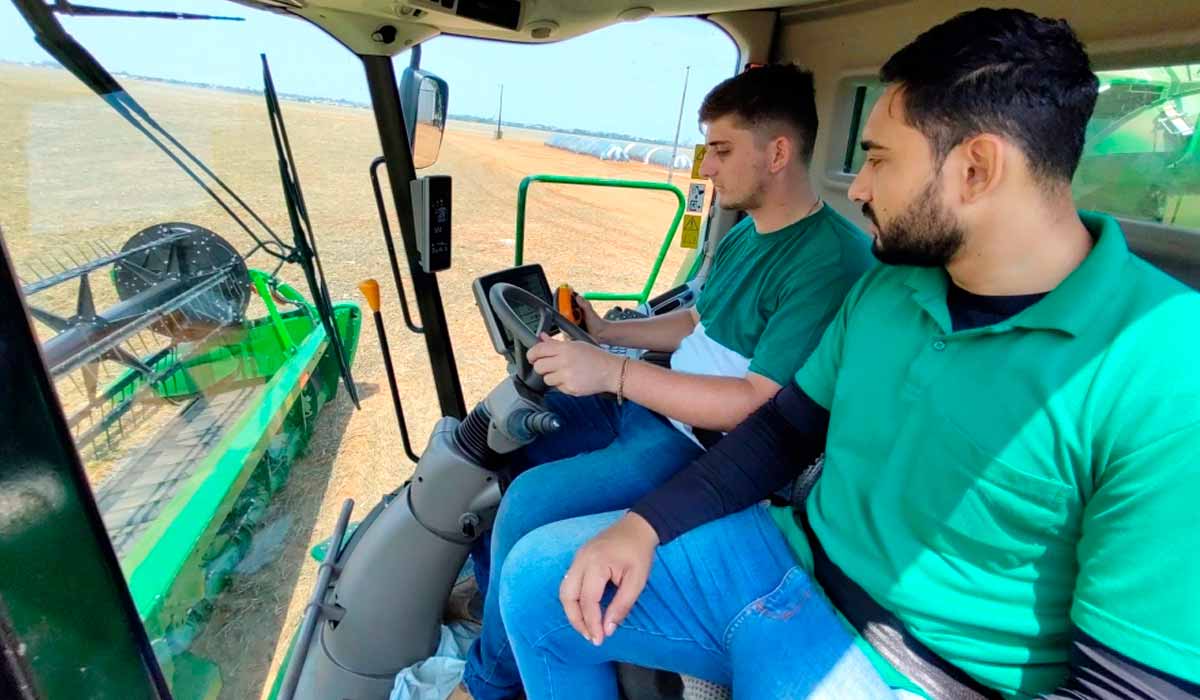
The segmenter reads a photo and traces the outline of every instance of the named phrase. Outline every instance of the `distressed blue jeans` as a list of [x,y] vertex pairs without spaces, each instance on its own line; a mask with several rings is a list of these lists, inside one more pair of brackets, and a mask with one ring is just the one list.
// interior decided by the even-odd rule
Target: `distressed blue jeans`
[[[684,673],[731,687],[737,700],[797,698],[846,699],[898,697],[881,679],[821,591],[797,562],[763,505],[759,505],[702,526],[658,548],[647,585],[632,610],[614,634],[597,647],[584,638],[568,623],[558,598],[559,587],[577,549],[622,516],[623,512],[586,516],[541,527],[522,539],[510,552],[499,580],[501,609],[529,700],[615,700],[618,696],[614,662],[621,661]],[[610,585],[605,604],[615,590]]]
[[481,538],[471,553],[477,581],[484,600],[482,636],[470,647],[464,679],[475,700],[503,700],[520,695],[521,681],[500,613],[498,587],[488,582],[502,571],[511,548],[523,537],[542,525],[579,516],[627,508],[701,455],[702,449],[662,417],[637,404],[592,397],[575,398],[553,391],[546,396],[547,407],[559,415],[563,425],[556,433],[538,439],[509,462],[527,469],[516,478],[505,493],[489,539]]

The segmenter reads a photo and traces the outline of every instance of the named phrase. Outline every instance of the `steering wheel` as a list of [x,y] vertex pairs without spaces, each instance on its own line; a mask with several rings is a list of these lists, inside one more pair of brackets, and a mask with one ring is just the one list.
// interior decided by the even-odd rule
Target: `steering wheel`
[[[597,346],[597,342],[584,330],[563,316],[552,306],[537,296],[515,285],[500,282],[491,287],[488,294],[489,302],[498,320],[513,340],[514,347],[513,351],[517,377],[530,389],[543,394],[547,388],[541,376],[534,371],[526,356],[527,351],[540,341],[539,336],[554,324],[570,338]],[[536,310],[538,314],[537,328],[531,329],[514,310],[514,306],[520,306]]]

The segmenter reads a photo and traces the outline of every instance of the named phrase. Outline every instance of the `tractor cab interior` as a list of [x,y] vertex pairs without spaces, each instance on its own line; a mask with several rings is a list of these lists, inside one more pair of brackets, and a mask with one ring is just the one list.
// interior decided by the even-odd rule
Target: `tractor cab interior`
[[[36,481],[14,466],[0,482],[0,558],[4,569],[29,571],[28,582],[3,582],[0,641],[12,662],[0,676],[0,695],[15,697],[202,697],[221,688],[220,672],[185,653],[197,631],[185,622],[206,617],[262,524],[260,516],[318,424],[317,414],[343,388],[357,401],[353,373],[363,309],[331,298],[326,274],[334,262],[319,255],[294,156],[282,112],[265,55],[262,62],[263,89],[290,232],[278,233],[121,87],[127,76],[103,66],[62,27],[64,18],[99,16],[115,21],[158,16],[149,9],[106,10],[59,0],[10,0],[48,55],[176,163],[237,222],[238,242],[193,223],[161,222],[135,233],[120,247],[105,246],[29,277],[7,253],[0,258],[5,400],[25,394],[39,398],[0,441],[12,464],[48,464]],[[553,288],[534,248],[524,250],[525,193],[531,183],[677,192],[679,206],[645,288],[631,294],[589,293],[590,300],[631,306],[613,317],[664,314],[695,305],[717,248],[740,215],[713,201],[704,210],[703,236],[666,291],[655,280],[688,208],[675,186],[528,173],[519,188],[513,262],[450,289],[445,272],[457,263],[456,216],[476,203],[457,199],[454,175],[417,173],[439,163],[453,91],[431,62],[422,66],[422,45],[440,35],[525,45],[552,44],[650,17],[696,17],[721,29],[738,49],[737,68],[791,61],[813,70],[820,124],[809,172],[820,200],[860,226],[866,221],[846,193],[864,159],[859,146],[864,122],[883,90],[877,76],[880,63],[919,33],[965,9],[955,0],[656,0],[636,6],[624,0],[232,0],[226,10],[271,13],[315,26],[356,56],[382,152],[368,170],[388,252],[371,260],[378,276],[393,278],[407,329],[419,337],[423,351],[406,360],[431,378],[438,416],[424,451],[413,453],[390,355],[386,371],[407,454],[419,459],[410,478],[361,513],[344,507],[336,522],[314,523],[327,541],[318,561],[309,561],[301,613],[290,618],[261,689],[264,698],[386,700],[399,670],[431,655],[438,644],[444,603],[462,570],[471,545],[491,524],[502,495],[496,467],[504,456],[561,427],[543,401],[547,388],[524,355],[543,332],[594,343]],[[1117,217],[1134,252],[1194,288],[1200,285],[1200,6],[1191,0],[1099,6],[1065,0],[1025,0],[1013,4],[1041,15],[1066,18],[1085,43],[1100,81],[1100,96],[1073,188],[1079,204]],[[162,438],[118,467],[102,489],[90,483],[79,454],[113,440],[139,404],[138,395],[181,410],[150,429]],[[630,666],[622,670],[622,692],[631,700],[701,697],[676,676]],[[491,347],[454,345],[444,299],[473,299]],[[509,374],[465,393],[459,367],[493,351],[506,358]],[[41,610],[71,601],[73,586],[87,591],[90,607],[111,619],[102,626],[87,616],[47,618]],[[71,542],[83,566],[29,552]],[[65,400],[55,383],[74,373],[79,395]],[[72,290],[55,311],[41,303],[54,288]],[[372,305],[384,354],[389,355],[376,289]],[[110,303],[95,301],[101,279],[113,286]],[[280,270],[297,270],[297,287],[282,280]],[[644,359],[669,365],[669,355],[648,353]],[[102,365],[116,368],[107,380],[95,373]],[[392,439],[376,448],[402,454]]]

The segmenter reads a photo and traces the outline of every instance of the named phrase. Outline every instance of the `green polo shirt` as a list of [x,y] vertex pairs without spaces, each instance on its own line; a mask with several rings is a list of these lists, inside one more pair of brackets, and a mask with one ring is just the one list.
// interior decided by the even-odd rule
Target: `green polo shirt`
[[[787,385],[837,312],[850,288],[874,263],[868,236],[827,204],[816,212],[782,229],[761,234],[748,216],[731,229],[719,244],[710,273],[696,306],[704,334],[731,358],[706,360],[704,351],[696,351],[697,358],[673,368],[698,373],[722,373],[716,367],[743,365],[743,369],[767,377],[781,386]],[[680,347],[685,356],[693,351],[690,343]]]
[[[1200,296],[1129,252],[1118,223],[1105,216],[1082,213],[1096,244],[1084,262],[1051,293],[1012,318],[996,325],[954,333],[946,304],[947,279],[943,269],[879,266],[857,284],[795,381],[831,414],[823,475],[806,502],[814,530],[832,560],[932,650],[1008,697],[1032,697],[1055,688],[1066,677],[1071,623],[1108,646],[1146,665],[1200,683],[1200,368]],[[802,563],[812,568],[807,541],[791,516],[776,519]]]

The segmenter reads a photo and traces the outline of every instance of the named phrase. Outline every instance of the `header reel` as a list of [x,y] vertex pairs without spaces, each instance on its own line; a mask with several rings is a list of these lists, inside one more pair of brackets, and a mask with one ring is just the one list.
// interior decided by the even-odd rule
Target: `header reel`
[[[174,392],[165,390],[163,385],[184,371],[187,360],[207,348],[224,332],[237,328],[245,319],[251,292],[250,273],[242,256],[225,240],[211,231],[191,224],[175,222],[150,226],[131,237],[118,252],[101,242],[43,257],[39,265],[28,264],[33,279],[22,286],[34,318],[54,333],[43,341],[42,351],[53,378],[69,380],[70,385],[60,385],[60,396],[81,449],[103,435],[110,445],[141,402],[138,389],[155,386],[160,398],[171,400]],[[62,286],[78,281],[72,315],[48,307],[55,299],[64,308]],[[93,284],[107,267],[111,291]],[[93,253],[93,259],[79,262],[84,250]],[[97,299],[112,300],[116,301],[98,309]]]

